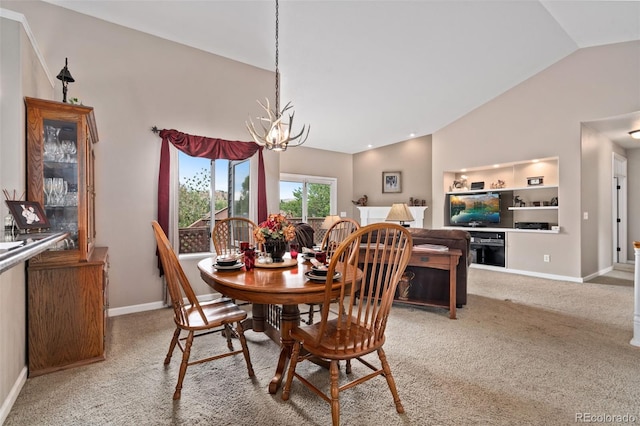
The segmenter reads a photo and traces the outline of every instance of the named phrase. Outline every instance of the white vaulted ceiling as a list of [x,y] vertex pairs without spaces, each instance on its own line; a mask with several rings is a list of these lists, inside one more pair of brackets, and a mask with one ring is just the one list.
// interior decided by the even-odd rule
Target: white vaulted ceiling
[[[640,1],[542,1],[524,0],[502,1],[369,1],[365,0],[337,1],[280,0],[280,46],[281,100],[294,102],[297,122],[311,124],[311,135],[305,146],[350,153],[366,150],[368,144],[377,147],[432,133],[436,131],[580,48],[640,39]],[[274,70],[275,46],[275,1],[100,1],[46,0],[56,5],[269,70]],[[621,144],[627,142],[626,129],[619,128],[609,135]],[[256,99],[271,95],[259,93]]]

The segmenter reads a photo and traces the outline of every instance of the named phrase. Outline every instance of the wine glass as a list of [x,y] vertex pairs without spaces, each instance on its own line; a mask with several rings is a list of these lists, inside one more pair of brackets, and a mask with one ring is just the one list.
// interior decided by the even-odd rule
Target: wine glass
[[51,178],[45,178],[43,187],[45,195],[45,204],[47,205],[51,205],[54,203],[52,198],[53,194],[53,179]]
[[296,243],[290,243],[289,246],[291,259],[297,259],[298,255],[299,245]]

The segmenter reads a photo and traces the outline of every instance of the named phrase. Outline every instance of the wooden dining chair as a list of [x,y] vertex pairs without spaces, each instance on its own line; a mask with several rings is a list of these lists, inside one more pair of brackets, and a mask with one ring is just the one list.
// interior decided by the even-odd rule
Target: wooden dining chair
[[[396,288],[409,261],[412,245],[411,235],[406,228],[393,224],[377,223],[363,227],[349,235],[337,248],[329,265],[322,312],[320,321],[311,325],[295,328],[289,333],[294,341],[289,368],[282,392],[282,400],[289,400],[294,376],[331,405],[332,423],[336,426],[340,424],[340,407],[339,396],[341,392],[380,375],[384,377],[391,392],[398,413],[404,412],[383,347],[385,340],[385,331]],[[329,393],[312,383],[311,377],[304,377],[296,371],[297,364],[304,361],[318,362],[318,359],[329,362],[330,388]],[[373,371],[356,378],[340,376],[339,361],[347,360],[345,372],[349,377],[352,373],[351,363],[354,359]],[[341,284],[339,300],[334,301],[333,277],[336,272],[341,272],[343,276],[337,279]],[[376,366],[361,357],[376,351],[381,365]],[[357,282],[358,268],[362,270],[362,280]]]
[[241,217],[232,217],[216,221],[212,233],[212,239],[215,251],[217,255],[233,254],[237,253],[240,248],[240,242],[248,242],[250,246],[258,248],[255,241],[254,230],[258,227],[255,223],[249,219]]
[[[322,251],[327,252],[327,259],[332,258],[333,254],[341,242],[345,240],[349,235],[360,228],[360,224],[355,220],[348,218],[343,218],[333,224],[327,231],[324,236],[320,246]],[[314,314],[318,311],[315,304],[309,304],[308,319],[305,321],[308,325],[313,323]],[[320,311],[323,305],[318,305]]]
[[[177,345],[183,353],[176,389],[173,396],[174,400],[180,399],[183,381],[188,366],[218,359],[242,353],[244,357],[250,377],[255,377],[241,321],[247,317],[247,313],[241,309],[230,299],[223,297],[204,303],[199,302],[188,280],[168,239],[156,220],[152,224],[174,312],[174,320],[176,327],[169,349],[164,361],[165,365],[169,364],[174,349]],[[190,361],[190,353],[194,338],[198,336],[197,331],[201,335],[205,332],[209,333],[213,331],[223,331],[229,351],[198,360]],[[237,336],[241,344],[242,350],[234,350],[231,336]],[[180,335],[183,330],[188,333],[186,339],[181,339]],[[232,328],[232,323],[236,323],[236,328]],[[186,340],[184,347],[181,340]]]
[[355,220],[348,218],[342,218],[330,227],[325,234],[321,243],[321,249],[327,253],[327,259],[332,258],[334,253],[341,242],[345,240],[348,236],[360,228],[360,224]]

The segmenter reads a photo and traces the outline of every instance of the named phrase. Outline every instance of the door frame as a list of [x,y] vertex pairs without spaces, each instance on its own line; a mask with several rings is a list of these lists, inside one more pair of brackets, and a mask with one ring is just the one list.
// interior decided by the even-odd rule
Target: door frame
[[627,209],[627,158],[613,151],[612,156],[612,225],[613,245],[612,249],[613,263],[628,263],[627,246],[628,242],[627,239],[628,214]]

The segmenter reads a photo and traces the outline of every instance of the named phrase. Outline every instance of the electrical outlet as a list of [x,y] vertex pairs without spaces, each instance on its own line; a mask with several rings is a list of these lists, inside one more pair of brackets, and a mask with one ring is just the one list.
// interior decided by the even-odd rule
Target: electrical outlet
[[583,212],[583,220],[588,220],[588,212]]
[[546,254],[543,257],[544,262],[550,262],[550,255]]
[[340,217],[344,217],[343,218],[347,216],[346,212],[340,212]]

